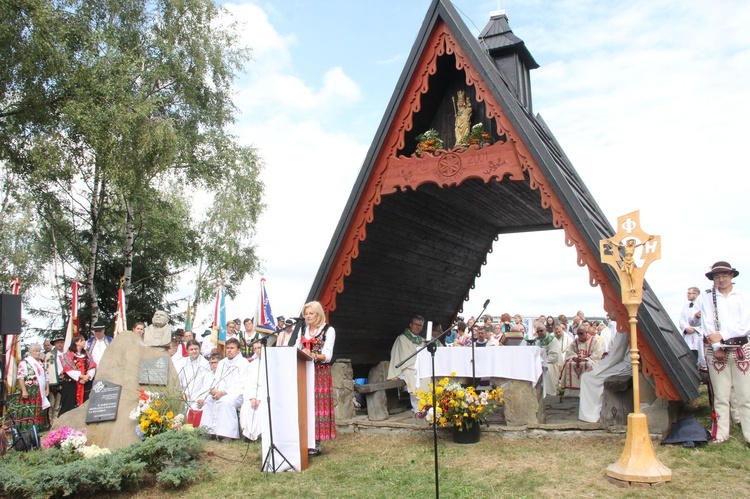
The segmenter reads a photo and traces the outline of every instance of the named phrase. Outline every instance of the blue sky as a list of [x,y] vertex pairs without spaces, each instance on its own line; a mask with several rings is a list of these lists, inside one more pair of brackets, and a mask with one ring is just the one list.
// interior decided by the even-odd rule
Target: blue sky
[[[651,264],[646,277],[669,313],[676,318],[689,285],[708,286],[703,274],[714,261],[727,260],[741,271],[736,285],[749,289],[750,265],[746,175],[750,86],[750,5],[739,1],[500,1],[515,34],[522,38],[541,67],[531,73],[534,110],[544,118],[613,226],[620,215],[639,209],[644,230],[662,236],[662,260]],[[236,103],[241,112],[235,130],[243,143],[254,145],[264,159],[267,209],[254,236],[265,267],[266,284],[275,315],[296,315],[304,301],[429,6],[429,0],[339,1],[275,0],[224,4],[242,24],[242,41],[253,48],[253,58],[237,83]],[[575,251],[565,245],[562,231],[503,237],[496,245],[464,311],[466,317],[480,311],[483,300],[491,298],[490,313],[572,314],[580,308],[590,315],[603,315],[601,291],[588,285],[588,271],[577,267]],[[475,35],[485,26],[499,2],[458,0],[453,3]],[[229,317],[254,316],[259,276],[243,282],[241,295],[227,306]],[[205,305],[197,320],[206,319],[211,305]]]

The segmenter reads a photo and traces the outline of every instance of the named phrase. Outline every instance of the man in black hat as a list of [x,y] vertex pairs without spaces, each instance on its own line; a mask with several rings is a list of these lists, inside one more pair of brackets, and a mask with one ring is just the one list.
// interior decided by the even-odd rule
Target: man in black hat
[[51,426],[57,416],[59,409],[61,393],[62,369],[62,357],[64,354],[64,344],[65,338],[63,334],[57,333],[50,342],[53,346],[52,350],[45,355],[45,360],[47,372],[47,379],[49,382],[49,394],[48,398],[50,403],[48,414],[50,424]]
[[750,296],[742,292],[733,285],[732,279],[740,273],[725,261],[719,261],[712,266],[710,271],[705,274],[708,279],[713,281],[713,287],[701,293],[694,307],[697,311],[690,325],[701,325],[706,345],[706,362],[708,366],[710,387],[713,393],[713,404],[715,416],[712,431],[712,444],[722,444],[729,438],[730,424],[730,393],[734,388],[744,439],[750,447],[750,352],[748,341],[750,330]]
[[97,322],[91,327],[92,334],[86,342],[85,350],[92,358],[98,367],[104,352],[111,342],[112,338],[108,336],[105,336],[105,326],[102,322]]

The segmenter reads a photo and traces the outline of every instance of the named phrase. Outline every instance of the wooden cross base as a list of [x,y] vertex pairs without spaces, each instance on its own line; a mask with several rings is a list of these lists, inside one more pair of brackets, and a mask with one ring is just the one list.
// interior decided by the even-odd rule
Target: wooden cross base
[[635,485],[642,483],[654,483],[671,481],[672,472],[658,460],[654,451],[649,432],[646,414],[638,413],[630,413],[628,417],[628,423],[625,447],[619,461],[609,466],[605,476]]

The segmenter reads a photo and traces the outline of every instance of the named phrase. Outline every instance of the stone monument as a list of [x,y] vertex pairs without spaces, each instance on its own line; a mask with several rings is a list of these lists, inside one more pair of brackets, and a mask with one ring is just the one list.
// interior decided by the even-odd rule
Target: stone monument
[[171,328],[168,323],[169,317],[165,311],[157,310],[152,317],[152,324],[146,327],[144,333],[144,340],[145,345],[154,347],[167,346],[170,344],[172,337],[172,333]]
[[143,346],[140,336],[130,331],[123,331],[113,340],[105,351],[97,370],[94,382],[105,381],[122,386],[115,420],[86,424],[86,418],[88,411],[88,401],[79,407],[64,414],[55,420],[53,430],[65,426],[85,431],[89,442],[99,446],[112,449],[126,446],[140,441],[135,432],[136,421],[129,419],[130,411],[137,406],[140,394],[139,389],[164,393],[169,397],[180,397],[180,387],[177,373],[171,361],[167,363],[169,371],[166,385],[140,385],[139,380],[142,360],[155,359],[166,356],[166,349],[158,347]]

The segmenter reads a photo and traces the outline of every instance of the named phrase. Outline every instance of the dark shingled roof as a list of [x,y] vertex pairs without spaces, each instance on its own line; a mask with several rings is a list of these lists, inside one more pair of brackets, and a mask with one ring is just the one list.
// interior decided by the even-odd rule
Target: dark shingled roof
[[[365,236],[351,257],[351,272],[343,278],[343,289],[336,290],[334,310],[328,310],[329,320],[338,330],[335,357],[351,359],[358,374],[365,375],[367,366],[387,359],[395,337],[407,326],[411,313],[418,313],[447,327],[459,312],[494,243],[507,233],[557,229],[551,209],[542,206],[540,190],[530,185],[529,171],[524,171],[525,181],[468,179],[456,186],[442,187],[433,182],[384,194],[368,213],[361,213],[361,199],[372,179],[373,169],[390,130],[396,126],[396,113],[413,78],[428,39],[438,23],[444,23],[502,109],[557,198],[569,220],[583,239],[577,249],[599,257],[599,241],[616,233],[542,118],[532,114],[488,51],[514,50],[530,69],[537,65],[521,40],[511,33],[504,16],[493,18],[482,33],[483,43],[475,39],[448,0],[433,0],[408,59],[309,293],[308,300],[319,299],[331,290],[323,289],[344,247],[348,247],[347,230],[367,217]],[[651,288],[645,284],[638,316],[639,330],[666,376],[678,393],[669,396],[688,401],[698,396],[699,377],[692,355]],[[414,143],[413,136],[431,122],[426,109],[439,106],[424,94],[421,115],[415,113],[413,130],[406,128],[404,144]],[[455,65],[438,63],[438,72],[430,77],[430,88],[449,85],[442,75],[457,71]],[[619,291],[619,278],[612,268],[603,264],[603,277]],[[398,154],[411,155],[410,146],[403,146]],[[481,102],[476,115],[485,111]]]

